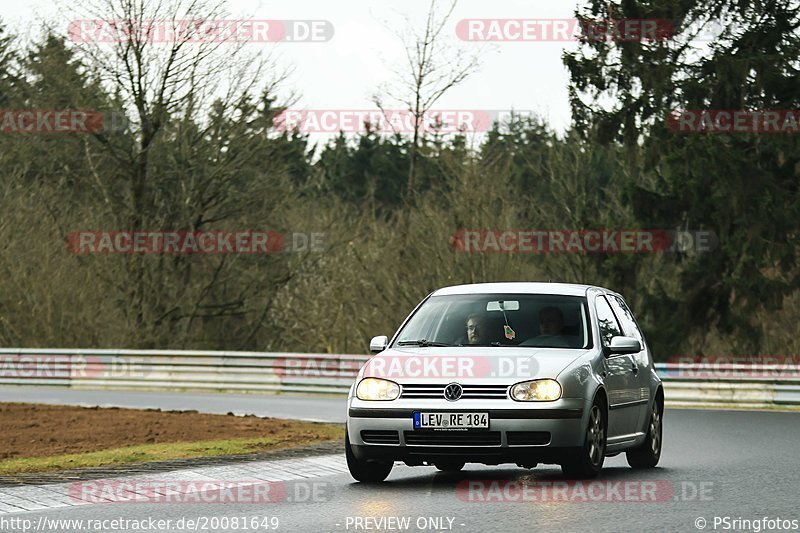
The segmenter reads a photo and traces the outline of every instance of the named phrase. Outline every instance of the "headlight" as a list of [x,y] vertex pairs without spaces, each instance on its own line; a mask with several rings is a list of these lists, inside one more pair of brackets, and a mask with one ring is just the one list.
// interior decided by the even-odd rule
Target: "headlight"
[[511,388],[510,394],[513,399],[519,401],[553,401],[559,399],[562,393],[561,386],[557,381],[550,379],[543,379],[518,383]]
[[400,389],[399,385],[389,380],[374,378],[364,378],[358,385],[356,391],[356,395],[360,400],[383,401],[394,400],[400,395]]

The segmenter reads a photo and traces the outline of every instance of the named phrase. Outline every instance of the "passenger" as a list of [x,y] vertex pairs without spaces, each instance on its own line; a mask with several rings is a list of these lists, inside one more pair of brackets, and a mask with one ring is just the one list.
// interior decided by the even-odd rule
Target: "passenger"
[[527,340],[520,345],[526,346],[557,347],[569,347],[569,344],[563,336],[564,319],[562,311],[554,306],[542,308],[539,314],[539,336]]
[[539,315],[540,335],[562,335],[563,327],[564,320],[562,311],[555,307],[545,307],[540,311]]

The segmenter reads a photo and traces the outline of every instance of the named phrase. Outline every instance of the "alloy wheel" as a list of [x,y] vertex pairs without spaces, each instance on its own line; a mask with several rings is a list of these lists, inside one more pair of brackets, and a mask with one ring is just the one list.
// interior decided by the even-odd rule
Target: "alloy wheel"
[[599,465],[603,459],[605,440],[605,432],[602,414],[598,406],[596,404],[591,408],[589,426],[587,432],[587,449],[591,464],[595,465]]
[[656,457],[660,451],[661,441],[661,417],[657,402],[653,402],[653,405],[650,420],[650,427],[649,429],[651,437],[651,450]]

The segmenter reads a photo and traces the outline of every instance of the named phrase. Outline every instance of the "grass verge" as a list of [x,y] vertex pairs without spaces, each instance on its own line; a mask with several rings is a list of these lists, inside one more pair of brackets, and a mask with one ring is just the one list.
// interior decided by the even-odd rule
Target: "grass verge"
[[255,453],[288,448],[343,438],[344,430],[341,425],[327,424],[315,424],[315,438],[300,438],[292,435],[270,438],[240,438],[191,442],[183,442],[156,444],[144,444],[76,454],[68,454],[45,457],[21,457],[0,461],[0,475],[56,471],[61,470],[179,459]]

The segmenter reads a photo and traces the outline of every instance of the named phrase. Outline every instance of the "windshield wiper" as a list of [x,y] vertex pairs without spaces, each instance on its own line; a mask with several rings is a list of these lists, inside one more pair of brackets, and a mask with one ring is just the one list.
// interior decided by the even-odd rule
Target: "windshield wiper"
[[455,345],[440,342],[428,341],[425,339],[421,339],[419,340],[408,340],[400,341],[396,344],[399,346],[409,346],[432,347],[451,347]]
[[489,342],[491,343],[468,344],[460,344],[457,346],[472,347],[517,347],[518,345],[507,344],[503,344],[499,342]]

